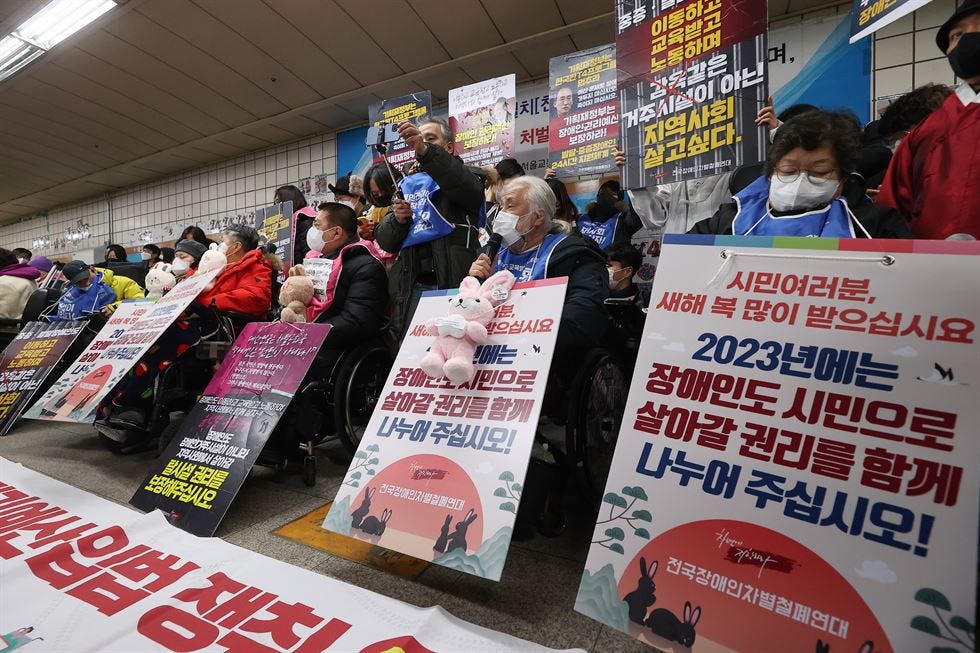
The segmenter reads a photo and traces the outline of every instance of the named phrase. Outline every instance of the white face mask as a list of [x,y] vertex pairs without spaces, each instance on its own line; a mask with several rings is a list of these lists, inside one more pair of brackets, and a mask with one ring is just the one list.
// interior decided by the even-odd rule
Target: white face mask
[[522,239],[528,232],[522,233],[517,230],[517,224],[522,217],[506,211],[502,211],[497,213],[493,223],[493,231],[501,236],[503,246],[509,248]]
[[150,254],[146,252],[141,252],[141,259],[144,261],[150,260],[152,258],[151,254]]
[[616,274],[622,270],[615,270],[611,267],[607,268],[609,277],[609,285],[610,289],[615,289],[618,284],[623,280],[620,279],[616,279]]
[[218,250],[222,255],[227,255],[228,246],[226,242],[223,242],[219,245]]
[[779,179],[778,175],[774,174],[770,181],[769,201],[773,209],[781,212],[805,210],[827,205],[835,197],[840,181],[831,179],[819,179],[812,181],[805,174],[800,174],[798,178],[791,182],[784,182]]
[[172,264],[172,272],[177,276],[182,276],[186,274],[190,267],[190,263],[182,258],[176,258]]
[[326,243],[323,239],[323,232],[311,225],[306,234],[306,241],[311,251],[321,252]]
[[18,263],[23,264],[29,263],[28,262],[28,260],[24,258],[19,258],[21,257],[17,258]]
[[899,138],[893,143],[889,146],[890,149],[893,154],[896,152],[902,140],[903,139]]
[[353,202],[348,200],[338,202],[349,207],[356,212],[356,206]]

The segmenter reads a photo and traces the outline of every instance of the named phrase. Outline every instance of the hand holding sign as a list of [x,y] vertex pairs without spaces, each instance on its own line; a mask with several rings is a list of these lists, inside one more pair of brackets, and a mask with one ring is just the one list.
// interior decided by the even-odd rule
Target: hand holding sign
[[762,108],[757,115],[755,123],[760,126],[767,126],[770,130],[775,129],[781,124],[776,115],[772,98],[771,96],[767,98],[767,105]]

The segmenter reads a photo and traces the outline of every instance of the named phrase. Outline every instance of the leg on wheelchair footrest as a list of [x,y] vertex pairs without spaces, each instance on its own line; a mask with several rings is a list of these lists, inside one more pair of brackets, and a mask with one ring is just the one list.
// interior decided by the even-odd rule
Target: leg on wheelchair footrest
[[548,455],[544,458],[533,454],[529,465],[515,525],[515,539],[528,539],[534,530],[546,537],[555,537],[561,534],[565,527],[564,505],[568,474],[566,467],[566,458],[560,448],[553,446],[539,434],[536,439],[547,446]]

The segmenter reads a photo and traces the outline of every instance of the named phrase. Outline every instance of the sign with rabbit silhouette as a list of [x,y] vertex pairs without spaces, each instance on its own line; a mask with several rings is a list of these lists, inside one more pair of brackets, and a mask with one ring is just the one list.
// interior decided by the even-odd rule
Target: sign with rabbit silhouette
[[[634,376],[575,609],[664,651],[816,651],[822,653],[972,650],[978,584],[974,569],[980,507],[980,441],[971,431],[980,420],[976,389],[980,382],[980,302],[968,300],[980,269],[980,247],[972,242],[887,241],[888,253],[868,239],[771,239],[666,235]],[[944,293],[929,292],[927,282],[943,278]]]
[[498,580],[506,559],[555,344],[567,279],[514,284],[512,275],[495,275],[482,284],[468,277],[460,290],[424,293],[356,455],[323,525],[325,529],[482,577]]

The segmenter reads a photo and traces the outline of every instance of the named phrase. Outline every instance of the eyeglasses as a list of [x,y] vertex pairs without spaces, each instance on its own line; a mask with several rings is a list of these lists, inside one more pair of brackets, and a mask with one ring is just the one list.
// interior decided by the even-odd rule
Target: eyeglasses
[[835,176],[837,169],[832,169],[825,171],[810,171],[800,170],[793,168],[784,168],[776,170],[775,174],[779,180],[785,183],[791,183],[796,181],[802,174],[810,183],[815,183],[820,181],[837,180]]

